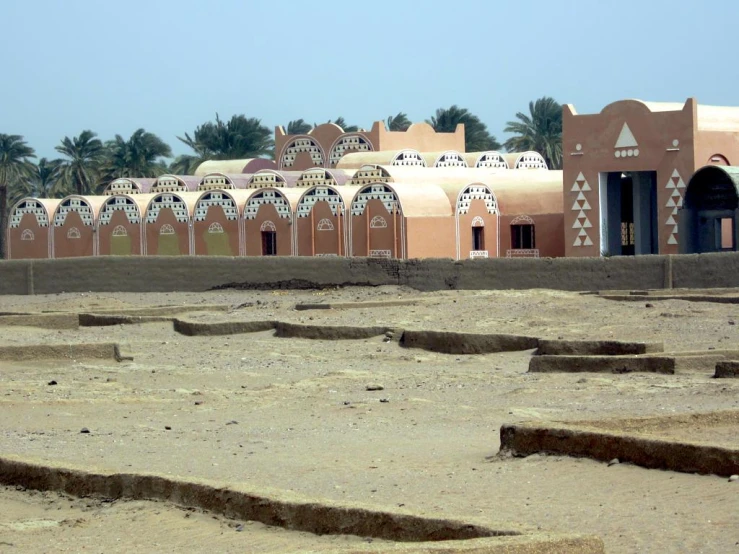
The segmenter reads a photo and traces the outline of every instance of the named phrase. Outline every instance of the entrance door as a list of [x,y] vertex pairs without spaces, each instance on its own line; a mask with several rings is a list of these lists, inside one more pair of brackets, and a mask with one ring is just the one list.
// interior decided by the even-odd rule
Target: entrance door
[[603,239],[601,245],[605,255],[658,254],[658,221],[656,172],[650,171],[625,173],[615,172],[602,174],[601,183],[602,226],[601,230]]
[[485,251],[484,231],[484,227],[477,226],[479,227],[472,227],[472,240],[473,250],[478,251]]
[[277,255],[277,248],[276,231],[262,231],[262,256],[273,256]]

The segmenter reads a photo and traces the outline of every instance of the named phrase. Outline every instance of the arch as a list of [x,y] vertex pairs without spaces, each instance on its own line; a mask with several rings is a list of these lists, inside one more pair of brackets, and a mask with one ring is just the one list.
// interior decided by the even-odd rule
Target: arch
[[345,208],[343,199],[334,187],[326,186],[314,186],[302,195],[298,203],[296,214],[298,218],[308,217],[315,204],[320,201],[324,201],[328,203],[331,209],[332,215],[336,216],[342,214]]
[[460,167],[467,168],[468,165],[462,154],[456,151],[447,151],[440,154],[434,163],[434,167]]
[[332,221],[328,219],[324,218],[319,221],[317,225],[317,230],[320,231],[332,231],[334,230],[334,226]]
[[126,196],[116,194],[111,196],[104,203],[100,210],[98,221],[99,225],[108,225],[110,222],[115,211],[123,211],[131,224],[139,224],[141,219],[139,206],[133,199]]
[[259,188],[276,187],[280,188],[288,186],[284,176],[275,170],[265,169],[257,172],[250,177],[245,188]]
[[59,227],[63,226],[69,212],[75,212],[79,214],[80,218],[85,226],[92,226],[94,222],[94,217],[92,207],[86,199],[78,196],[71,196],[66,198],[60,203],[55,212],[54,219],[54,226]]
[[391,214],[402,213],[401,205],[398,197],[394,190],[385,184],[378,183],[363,187],[358,191],[353,200],[351,206],[351,215],[362,215],[369,200],[376,199],[381,200],[386,210]]
[[263,232],[276,232],[276,226],[272,221],[268,220],[265,220],[260,227],[260,231]]
[[312,137],[307,135],[299,135],[292,138],[284,147],[280,155],[278,166],[280,169],[291,168],[294,164],[299,153],[307,153],[310,157],[314,166],[323,166],[325,161],[325,155],[323,150],[319,143]]
[[201,195],[196,203],[193,217],[195,221],[205,221],[210,207],[215,206],[219,206],[223,209],[226,219],[230,221],[237,221],[239,216],[239,210],[237,205],[233,198],[226,192],[218,190],[211,190]]
[[217,172],[213,172],[205,175],[197,186],[197,191],[204,191],[221,189],[226,190],[231,190],[235,188],[231,179],[223,173]]
[[142,193],[141,186],[130,178],[119,178],[108,184],[104,191],[104,195],[127,194],[138,194]]
[[330,148],[329,153],[329,166],[334,167],[347,151],[365,152],[374,150],[373,146],[367,137],[359,133],[348,133],[339,137]]
[[484,152],[478,157],[474,167],[479,168],[494,168],[509,169],[508,163],[500,152],[496,151],[490,151]]
[[723,154],[717,153],[709,157],[707,164],[711,165],[730,166],[731,164],[727,158]]
[[497,200],[494,194],[490,188],[483,184],[476,183],[468,186],[459,194],[456,205],[457,213],[461,215],[468,213],[473,200],[478,199],[483,200],[489,214],[498,214],[499,210]]
[[35,240],[35,236],[33,232],[29,229],[25,229],[21,234],[21,240],[24,241],[31,241]]
[[159,234],[162,235],[174,235],[175,231],[172,225],[168,224],[165,224],[160,227]]
[[216,222],[214,222],[209,225],[208,229],[208,233],[213,234],[220,234],[224,233],[224,231],[223,227],[220,223]]
[[17,202],[10,212],[9,227],[14,228],[19,227],[22,219],[25,214],[31,214],[35,216],[37,223],[39,227],[49,227],[49,215],[45,207],[38,201],[34,199],[24,199],[18,202]]
[[511,225],[518,225],[522,224],[535,225],[535,224],[534,220],[530,217],[526,215],[520,215],[516,217],[511,221]]
[[384,183],[393,182],[393,179],[386,169],[381,166],[375,165],[365,165],[356,171],[349,182],[346,184],[353,185],[365,185],[375,183]]
[[296,187],[304,187],[316,185],[328,185],[333,186],[337,185],[336,178],[327,170],[323,168],[312,168],[302,172],[296,183]]
[[398,166],[404,166],[427,167],[426,162],[418,151],[411,149],[405,149],[398,152],[392,160],[391,165]]
[[472,227],[484,227],[485,223],[482,217],[478,216],[475,216],[472,221],[471,224]]
[[186,192],[189,190],[184,180],[178,176],[166,174],[168,175],[163,175],[157,178],[151,189],[151,193],[174,192]]
[[67,238],[70,239],[80,239],[81,235],[80,230],[76,227],[71,227],[67,232]]
[[151,224],[155,223],[161,210],[165,208],[171,208],[175,217],[178,222],[189,222],[189,212],[186,203],[179,195],[167,192],[159,194],[152,199],[149,203],[146,210],[146,223]]
[[292,213],[289,203],[284,195],[279,191],[275,189],[265,189],[253,194],[246,203],[244,210],[244,219],[255,219],[257,215],[260,205],[273,204],[280,218],[290,218]]
[[128,232],[126,228],[125,227],[121,225],[117,225],[113,230],[112,232],[112,236],[122,237],[124,236],[128,236]]
[[514,169],[548,169],[546,162],[542,155],[537,152],[531,151],[526,151],[528,152],[521,153],[516,160],[514,165]]
[[370,222],[370,228],[387,228],[387,222],[384,217],[377,215],[379,216],[374,216]]

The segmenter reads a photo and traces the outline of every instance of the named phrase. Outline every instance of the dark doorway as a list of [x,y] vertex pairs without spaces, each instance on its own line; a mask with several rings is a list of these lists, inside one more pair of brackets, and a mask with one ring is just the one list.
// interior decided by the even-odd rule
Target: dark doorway
[[653,171],[642,171],[625,173],[617,172],[607,173],[601,181],[601,201],[603,205],[603,246],[606,255],[621,255],[654,254],[658,253],[657,174]]
[[472,240],[473,250],[477,251],[481,251],[485,250],[484,237],[484,227],[472,227]]
[[535,249],[535,226],[531,224],[515,224],[511,226],[511,249]]
[[276,231],[262,231],[262,256],[273,256],[277,255]]

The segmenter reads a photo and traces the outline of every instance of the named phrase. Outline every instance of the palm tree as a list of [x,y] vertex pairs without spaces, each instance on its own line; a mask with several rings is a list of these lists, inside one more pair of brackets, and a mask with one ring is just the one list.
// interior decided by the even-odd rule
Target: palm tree
[[154,134],[140,128],[134,132],[128,140],[117,134],[114,140],[108,141],[105,145],[104,182],[108,182],[120,177],[155,177],[167,172],[167,167],[163,158],[172,156],[171,148],[164,141]]
[[389,131],[406,131],[412,123],[408,118],[406,113],[400,111],[397,115],[393,116],[389,116],[386,121],[386,126]]
[[313,127],[303,119],[302,119],[293,120],[288,123],[287,128],[287,135],[294,135],[307,134]]
[[350,125],[346,123],[345,119],[341,116],[336,119],[327,121],[330,123],[333,123],[342,128],[345,133],[354,132],[358,132],[358,126],[354,125]]
[[61,174],[61,160],[49,160],[46,158],[40,158],[37,164],[33,164],[31,168],[31,174],[16,183],[18,185],[11,187],[8,191],[8,205],[12,206],[24,197],[36,197],[47,198],[57,196],[67,196],[66,191],[59,191],[59,185]]
[[30,177],[33,171],[33,163],[29,160],[36,157],[34,149],[28,146],[22,136],[14,135],[0,134],[0,254],[1,258],[6,258],[6,233],[8,210],[8,189]]
[[563,160],[562,141],[562,106],[550,97],[543,97],[529,104],[529,115],[520,112],[516,114],[517,121],[508,122],[504,132],[517,134],[506,141],[505,146],[508,151],[525,151],[530,150],[538,152],[545,158],[550,169],[561,169]]
[[104,152],[103,142],[96,138],[97,134],[89,130],[85,130],[77,137],[64,137],[60,145],[54,149],[65,157],[61,163],[62,179],[64,185],[74,190],[76,194],[89,194],[93,191],[100,175]]
[[274,143],[270,129],[263,125],[258,118],[248,118],[243,115],[235,115],[227,122],[223,122],[216,113],[216,121],[204,123],[196,128],[192,136],[185,132],[185,138],[177,137],[180,141],[187,145],[194,151],[195,155],[186,154],[178,157],[171,167],[178,170],[187,169],[179,174],[191,174],[204,161],[213,159],[218,160],[253,158],[273,155]]
[[465,125],[465,148],[467,152],[476,152],[490,150],[499,150],[501,146],[493,135],[489,133],[485,124],[476,116],[472,114],[465,108],[460,108],[456,105],[452,105],[450,108],[446,109],[441,108],[436,110],[435,116],[426,121],[438,132],[454,132],[458,124],[461,123]]

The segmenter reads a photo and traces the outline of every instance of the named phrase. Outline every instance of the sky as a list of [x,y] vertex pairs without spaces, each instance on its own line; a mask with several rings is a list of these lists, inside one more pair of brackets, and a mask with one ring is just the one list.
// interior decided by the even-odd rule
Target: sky
[[364,127],[402,111],[414,122],[430,118],[436,109],[456,104],[477,115],[501,142],[505,125],[537,98],[549,95],[562,104],[573,104],[578,113],[596,113],[613,101],[629,98],[657,101],[681,101],[694,96],[702,104],[739,105],[734,22],[739,18],[739,1],[715,0],[708,4],[685,0],[561,0],[557,1],[437,0],[145,0],[1,0],[0,64],[0,133],[23,135],[40,157],[57,157],[54,147],[64,138],[90,128],[106,141],[119,134],[126,138],[141,127],[162,137],[178,155],[190,151],[176,138],[219,115],[226,120],[236,113],[258,118],[270,128],[300,118],[316,124],[343,116],[347,122]]

